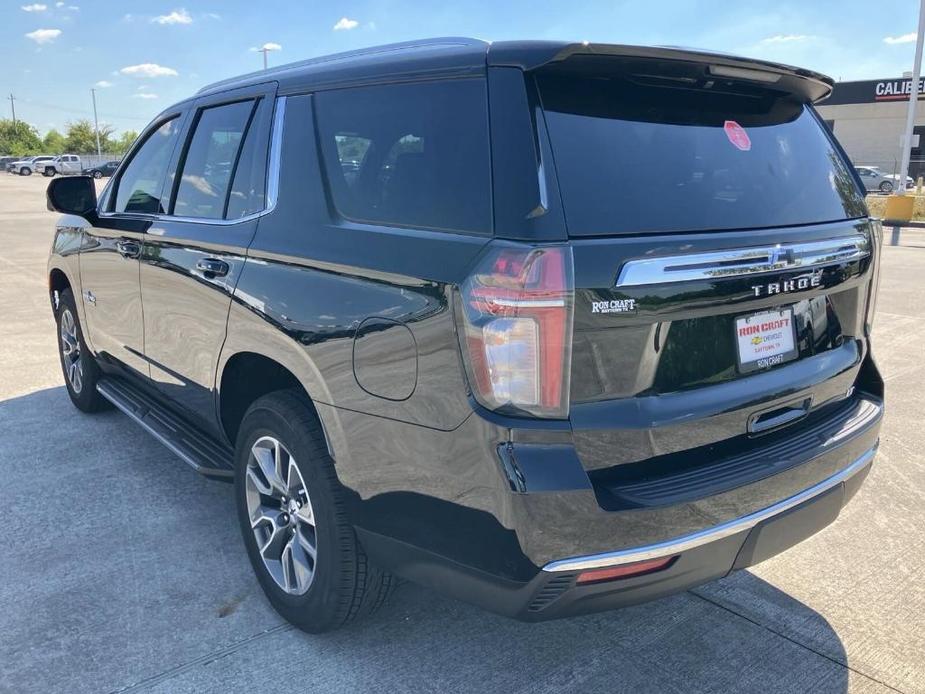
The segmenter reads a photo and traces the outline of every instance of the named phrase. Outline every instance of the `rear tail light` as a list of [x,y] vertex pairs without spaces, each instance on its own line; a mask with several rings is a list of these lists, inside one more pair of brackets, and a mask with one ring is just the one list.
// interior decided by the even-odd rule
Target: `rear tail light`
[[510,413],[552,418],[568,417],[573,301],[573,277],[571,248],[566,246],[522,247],[505,246],[491,251],[461,286],[460,334],[464,343],[462,349],[470,386],[476,399],[486,408]]

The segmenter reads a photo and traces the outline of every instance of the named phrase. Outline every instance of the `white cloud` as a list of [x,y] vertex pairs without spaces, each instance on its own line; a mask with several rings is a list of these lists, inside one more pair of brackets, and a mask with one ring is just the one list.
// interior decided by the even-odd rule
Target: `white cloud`
[[767,44],[773,44],[797,42],[810,40],[816,38],[812,35],[792,34],[778,34],[762,39],[760,43]]
[[333,31],[346,30],[350,30],[355,28],[360,24],[357,20],[346,18],[348,17],[342,17],[333,27]]
[[55,5],[58,9],[59,8],[63,7],[65,4],[65,2],[61,1],[59,1],[55,3]]
[[48,7],[44,4],[36,3],[25,5],[21,6],[21,9],[26,12],[44,12]]
[[158,95],[148,92],[140,92],[132,95],[133,98],[146,99],[157,99]]
[[94,86],[98,88],[108,88],[113,86],[113,83],[109,81],[105,80],[101,80],[97,82],[96,82]]
[[913,43],[916,41],[916,33],[907,33],[907,34],[896,36],[888,36],[883,39],[884,43],[892,45],[898,44]]
[[221,20],[221,15],[217,13],[212,12],[208,12],[203,15],[204,18],[216,20]]
[[249,50],[256,52],[264,50],[269,51],[278,51],[282,50],[282,46],[280,44],[272,42],[268,42],[259,47],[254,47]]
[[145,78],[152,78],[166,76],[177,76],[178,72],[171,68],[152,63],[141,64],[124,67],[119,70],[120,73],[129,76]]
[[62,31],[59,29],[38,29],[25,35],[26,37],[34,41],[38,44],[44,44],[52,42],[61,35]]
[[174,10],[168,14],[155,17],[151,19],[151,22],[163,25],[190,24],[194,21],[191,16],[186,10],[181,8],[181,9]]

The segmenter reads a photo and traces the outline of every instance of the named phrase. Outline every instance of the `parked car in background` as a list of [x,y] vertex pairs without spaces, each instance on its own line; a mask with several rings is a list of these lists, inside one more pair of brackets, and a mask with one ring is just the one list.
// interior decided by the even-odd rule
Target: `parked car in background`
[[87,167],[82,170],[83,175],[91,176],[97,179],[105,177],[111,177],[118,167],[120,162],[115,160],[91,167]]
[[7,171],[10,164],[19,159],[19,157],[9,156],[0,157],[0,170]]
[[[867,191],[877,191],[885,193],[889,193],[898,188],[899,174],[885,174],[879,167],[873,166],[856,166],[855,169],[863,182]],[[906,188],[914,186],[914,180],[911,176],[906,176]]]
[[64,154],[56,157],[49,162],[45,162],[42,172],[44,176],[50,177],[58,174],[63,175],[79,175],[83,168],[81,160],[79,156],[72,154]]
[[[613,608],[676,593],[763,561],[829,525],[861,486],[879,442],[884,385],[870,349],[883,229],[870,216],[851,164],[812,106],[832,92],[833,80],[808,70],[692,50],[544,41],[491,43],[453,37],[361,50],[218,82],[166,109],[145,129],[100,197],[89,177],[56,178],[48,184],[47,205],[60,213],[47,274],[64,382],[74,406],[88,413],[114,405],[205,476],[234,480],[238,523],[257,580],[278,612],[307,632],[331,630],[383,603],[397,575],[511,617],[536,621]],[[837,588],[825,556],[805,568]],[[176,475],[156,489],[186,501]],[[104,484],[112,473],[99,465],[79,472]]]
[[9,164],[7,168],[8,172],[26,176],[30,175],[36,171],[43,171],[45,165],[53,160],[57,157],[48,155],[38,155],[17,160]]

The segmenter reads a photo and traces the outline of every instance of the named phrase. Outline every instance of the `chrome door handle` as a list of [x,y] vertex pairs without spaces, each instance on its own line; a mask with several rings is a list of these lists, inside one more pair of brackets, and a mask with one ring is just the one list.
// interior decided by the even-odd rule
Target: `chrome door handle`
[[204,258],[197,261],[196,269],[202,272],[206,278],[222,277],[226,275],[230,270],[228,263],[218,259],[212,258]]
[[141,244],[135,241],[129,240],[121,240],[116,243],[116,250],[125,258],[135,259],[139,257],[141,253]]

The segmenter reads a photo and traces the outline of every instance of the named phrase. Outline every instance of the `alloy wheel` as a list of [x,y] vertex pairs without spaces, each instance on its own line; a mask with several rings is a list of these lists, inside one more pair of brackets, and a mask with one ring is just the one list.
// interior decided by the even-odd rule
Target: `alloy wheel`
[[280,588],[289,594],[302,595],[308,590],[314,577],[317,558],[317,536],[313,511],[307,488],[294,458],[281,442],[269,435],[258,439],[251,448],[245,476],[245,490],[248,515],[259,553],[268,572]]
[[83,384],[83,368],[77,324],[69,308],[64,308],[61,315],[60,324],[60,332],[62,355],[65,373],[73,390],[77,395],[81,392]]

